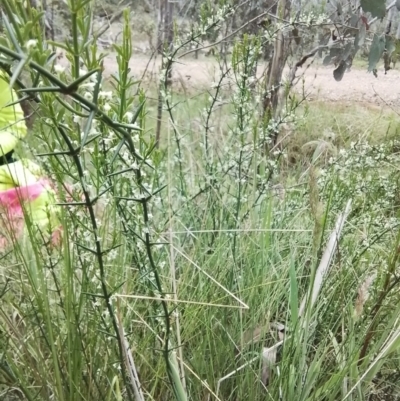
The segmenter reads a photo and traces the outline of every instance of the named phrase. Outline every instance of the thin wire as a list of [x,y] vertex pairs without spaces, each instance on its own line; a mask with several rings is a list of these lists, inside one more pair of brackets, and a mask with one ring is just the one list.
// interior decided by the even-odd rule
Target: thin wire
[[261,232],[259,233],[266,232],[297,232],[301,233],[306,232],[313,232],[313,230],[309,229],[225,229],[227,230],[222,229],[220,230],[196,230],[176,231],[172,231],[172,234],[181,234],[202,233],[221,233],[250,232]]

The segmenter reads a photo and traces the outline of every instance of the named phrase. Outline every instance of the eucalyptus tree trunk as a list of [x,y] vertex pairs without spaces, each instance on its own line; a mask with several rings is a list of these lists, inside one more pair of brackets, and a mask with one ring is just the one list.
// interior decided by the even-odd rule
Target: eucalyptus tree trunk
[[[159,7],[158,33],[157,46],[158,53],[161,54],[165,51],[172,51],[174,35],[173,24],[174,4],[173,0],[160,0]],[[163,99],[162,94],[172,82],[172,63],[170,63],[163,58],[161,70],[167,69],[166,81],[159,84],[157,115],[156,138],[156,146],[158,147],[160,143],[163,108]]]
[[163,50],[164,34],[164,25],[165,11],[165,7],[167,0],[159,0],[157,23],[157,42],[156,47],[158,54],[162,54]]
[[[273,55],[269,63],[267,75],[267,85],[266,92],[264,96],[263,109],[264,118],[268,121],[273,118],[277,117],[279,113],[279,105],[280,91],[283,72],[288,56],[289,40],[280,29],[277,33],[274,43]],[[276,13],[277,21],[288,20],[290,16],[291,6],[292,5],[291,0],[278,0]],[[272,140],[273,146],[276,142],[277,138],[277,134],[274,134]]]
[[173,43],[173,38],[174,34],[173,25],[174,3],[175,5],[174,1],[170,0],[165,0],[166,4],[165,11],[165,20],[164,24],[165,38],[165,45],[170,49]]
[[166,46],[170,48],[173,42],[173,23],[174,5],[174,1],[168,0],[159,0],[158,15],[158,24],[157,47],[158,53],[161,54]]

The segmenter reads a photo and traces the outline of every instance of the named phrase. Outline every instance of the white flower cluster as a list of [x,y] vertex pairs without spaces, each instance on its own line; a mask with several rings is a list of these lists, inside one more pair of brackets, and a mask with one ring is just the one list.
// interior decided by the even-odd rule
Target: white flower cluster
[[398,226],[400,222],[397,211],[398,205],[400,200],[399,196],[400,186],[397,169],[400,159],[395,149],[399,147],[399,142],[389,142],[377,145],[372,145],[367,142],[354,143],[347,149],[341,149],[336,158],[331,158],[328,167],[322,170],[318,180],[322,193],[323,200],[330,203],[333,210],[341,211],[349,198],[353,199],[353,224],[359,224],[363,233],[362,241],[367,248],[371,238],[377,235],[384,229],[390,229]]
[[[223,5],[214,12],[209,15],[200,15],[200,21],[199,34],[203,36],[207,35],[210,29],[218,29],[225,20],[231,15],[234,10],[232,6],[227,4]],[[197,33],[194,34],[197,35]]]
[[302,12],[299,17],[297,23],[311,27],[311,26],[316,25],[320,25],[326,23],[330,21],[330,17],[326,13],[320,12],[311,11],[309,12]]

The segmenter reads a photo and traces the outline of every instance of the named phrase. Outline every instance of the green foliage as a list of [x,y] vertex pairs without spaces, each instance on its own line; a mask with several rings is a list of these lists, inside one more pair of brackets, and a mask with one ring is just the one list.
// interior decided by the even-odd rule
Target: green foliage
[[373,17],[382,18],[386,15],[386,4],[385,0],[361,0],[361,5],[362,9],[366,12],[370,12]]
[[[311,113],[303,123],[295,114],[300,101],[287,93],[280,118],[259,118],[265,83],[256,81],[253,75],[261,51],[262,37],[247,34],[234,42],[232,58],[203,94],[191,97],[179,96],[166,81],[181,48],[164,51],[160,103],[164,115],[160,148],[156,148],[151,96],[130,76],[129,61],[135,57],[129,24],[129,12],[124,12],[122,40],[112,48],[118,65],[111,78],[102,76],[103,55],[92,40],[89,30],[93,12],[90,1],[70,0],[72,35],[68,42],[45,42],[41,22],[15,2],[7,1],[4,35],[0,46],[2,67],[10,72],[24,95],[37,95],[39,116],[25,150],[35,154],[59,189],[65,238],[62,248],[54,248],[28,237],[0,260],[0,398],[10,401],[20,394],[26,400],[200,400],[277,399],[305,401],[376,400],[386,392],[397,398],[399,348],[398,236],[398,141],[372,144],[362,136],[371,124],[378,131],[380,121],[357,121],[352,108],[344,122],[330,109],[320,119]],[[321,149],[296,160],[295,166],[290,165],[290,148],[269,145],[284,124],[297,124],[299,135],[290,141],[311,140],[325,128],[336,128],[338,138],[326,138],[334,150],[324,158]],[[202,19],[181,45],[188,46],[213,29],[218,30],[233,9],[225,6]],[[338,220],[342,230],[338,247],[327,247]],[[52,47],[64,49],[68,63],[61,65],[52,52]],[[227,76],[232,77],[232,89],[223,86]],[[343,51],[337,53],[339,62],[348,59]],[[351,199],[352,209],[343,214]],[[350,143],[348,137],[360,134]]]
[[377,64],[381,58],[385,50],[385,46],[386,44],[385,39],[385,35],[377,36],[379,35],[374,35],[368,58],[369,63],[368,70],[369,72],[376,71]]

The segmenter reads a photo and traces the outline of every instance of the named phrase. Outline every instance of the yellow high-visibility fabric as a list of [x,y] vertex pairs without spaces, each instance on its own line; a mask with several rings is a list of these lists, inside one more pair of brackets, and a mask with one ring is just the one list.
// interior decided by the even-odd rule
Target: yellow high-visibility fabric
[[[0,165],[0,191],[3,191],[17,187],[31,185],[29,184],[34,184],[37,180],[39,169],[39,167],[33,163],[27,160],[21,160],[8,164]],[[0,135],[1,137],[1,130]]]
[[57,214],[56,195],[48,180],[41,178],[40,170],[39,166],[28,160],[20,160],[12,163],[0,166],[0,249],[5,247],[3,242],[5,237],[7,237],[7,232],[14,231],[18,236],[25,232],[27,226],[24,221],[26,218],[38,228],[43,236],[57,229],[60,225]]
[[10,88],[9,81],[4,72],[0,71],[0,157],[8,153],[14,149],[21,138],[25,137],[27,133],[27,129],[22,109],[18,101],[18,97],[14,89]]
[[[56,195],[48,180],[43,179],[44,174],[38,165],[27,159],[23,159],[0,165],[0,248],[6,248],[12,244],[9,237],[14,235],[20,237],[26,230],[26,217],[44,234],[55,231],[60,225],[57,215]],[[7,75],[0,71],[0,157],[14,150],[19,141],[28,134],[23,112],[14,89],[10,87]]]

